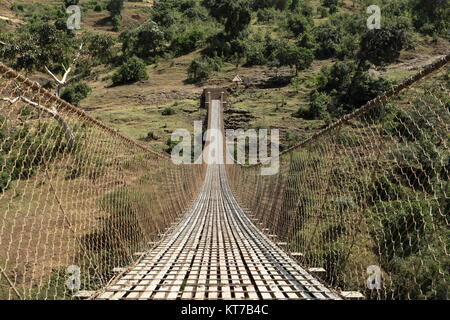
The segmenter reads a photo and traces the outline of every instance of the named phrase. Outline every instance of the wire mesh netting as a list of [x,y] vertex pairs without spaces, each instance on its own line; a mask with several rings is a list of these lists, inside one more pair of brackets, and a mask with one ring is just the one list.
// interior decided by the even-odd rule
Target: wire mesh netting
[[203,180],[204,167],[199,165],[179,166],[172,164],[169,158],[151,152],[103,125],[1,64],[0,67],[0,299],[69,299],[76,290],[96,290],[104,286],[112,277],[114,268],[128,266],[138,258],[134,253],[150,248],[185,209],[196,194]]
[[280,170],[276,175],[264,176],[260,174],[261,166],[228,166],[228,176],[235,195],[243,206],[250,210],[260,227],[268,233],[277,235],[278,241],[286,244],[285,249],[303,265],[324,270],[322,278],[331,287],[346,291],[359,291],[373,299],[449,299],[450,259],[449,253],[450,233],[449,217],[450,211],[449,187],[450,157],[450,109],[448,56],[447,56],[340,121],[286,152],[280,157]]

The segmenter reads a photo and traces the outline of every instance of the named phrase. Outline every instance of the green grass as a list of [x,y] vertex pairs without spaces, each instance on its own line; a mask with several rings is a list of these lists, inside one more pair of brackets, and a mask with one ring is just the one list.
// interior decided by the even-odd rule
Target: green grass
[[[199,102],[192,100],[183,100],[173,103],[168,103],[160,105],[144,106],[129,106],[121,108],[113,108],[106,110],[95,111],[91,113],[96,119],[116,129],[120,132],[129,137],[136,140],[143,140],[151,130],[157,138],[157,140],[149,142],[150,146],[156,151],[160,151],[167,140],[170,136],[173,130],[179,128],[186,129],[192,132],[193,130],[194,121],[203,120],[206,115],[206,111],[199,108]],[[162,111],[169,107],[176,112],[172,115],[163,115]]]

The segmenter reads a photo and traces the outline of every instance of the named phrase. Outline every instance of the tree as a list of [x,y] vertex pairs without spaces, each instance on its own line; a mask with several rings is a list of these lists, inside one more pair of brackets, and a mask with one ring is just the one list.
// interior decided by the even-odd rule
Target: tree
[[160,28],[157,23],[150,19],[149,19],[136,29],[128,30],[121,34],[119,38],[122,42],[122,50],[125,56],[130,56],[134,55],[145,60],[156,56],[163,52],[166,47],[167,43],[165,34]]
[[311,18],[310,18],[298,13],[294,14],[291,14],[288,19],[287,21],[288,25],[287,26],[290,31],[295,35],[293,36],[298,36],[308,31],[312,25],[313,24]]
[[114,38],[107,34],[99,33],[85,33],[83,36],[83,41],[86,45],[86,48],[88,52],[93,58],[98,60],[98,62],[103,63],[107,63],[113,56],[113,50],[115,42]]
[[79,0],[64,0],[64,3],[65,7],[68,7],[72,5],[77,5],[79,4]]
[[316,28],[315,33],[317,45],[315,53],[317,58],[322,59],[326,59],[335,56],[338,51],[338,48],[342,40],[342,33],[334,26],[330,24],[326,23],[327,24],[323,24]]
[[190,65],[187,71],[188,73],[188,81],[195,83],[200,83],[204,81],[209,78],[211,74],[215,71],[219,71],[222,66],[222,62],[219,57],[211,58],[206,56],[202,56],[193,60]]
[[107,9],[110,13],[112,18],[113,17],[116,16],[120,16],[123,6],[124,0],[109,0],[108,4],[107,5]]
[[204,6],[208,8],[212,16],[220,22],[224,24],[225,29],[225,33],[231,38],[236,38],[242,31],[246,30],[251,20],[251,15],[250,0],[203,0]]
[[56,84],[56,94],[59,98],[60,97],[62,88],[66,87],[67,86],[76,79],[80,78],[82,76],[82,72],[74,76],[70,77],[69,76],[73,70],[74,67],[81,54],[83,46],[83,44],[81,44],[77,53],[74,57],[73,60],[70,65],[66,68],[64,64],[62,64],[62,66],[64,70],[64,74],[60,79],[53,73],[49,70],[47,66],[44,66],[45,71],[50,75]]
[[177,33],[172,39],[170,47],[171,51],[178,55],[186,54],[193,51],[199,47],[205,38],[205,30],[198,25],[192,25],[190,26],[186,26],[186,29],[184,29],[184,32]]
[[339,61],[331,66],[323,67],[320,72],[316,77],[315,81],[317,90],[330,96],[333,108],[329,108],[330,112],[334,111],[334,115],[339,116],[343,113],[352,111],[356,108],[361,106],[385,91],[391,87],[391,83],[383,78],[374,78],[366,71],[369,65],[363,64],[357,67],[354,61],[349,60],[347,61]]
[[66,32],[58,29],[52,24],[37,21],[21,26],[16,33],[9,35],[4,45],[0,46],[0,57],[11,62],[12,67],[20,70],[24,69],[28,71],[39,70],[43,70],[44,66],[60,68],[62,64],[69,63],[68,57],[75,49],[75,39]]
[[394,25],[383,26],[383,28],[379,29],[368,30],[362,37],[358,57],[361,61],[368,61],[376,65],[381,65],[387,63],[391,63],[397,60],[400,55],[400,51],[407,46],[408,42],[407,32],[408,28],[406,24],[398,23]]
[[447,0],[412,0],[413,5],[414,19],[414,26],[422,32],[430,34],[437,33],[444,35],[448,38],[449,36],[450,20],[449,22],[450,10],[450,6]]
[[286,66],[295,67],[295,71],[297,76],[299,70],[303,70],[309,67],[313,61],[314,56],[311,50],[293,45],[286,45],[288,46],[283,46],[278,49],[275,54],[275,58],[281,66]]
[[330,9],[330,13],[332,14],[337,12],[338,11],[338,7],[340,3],[340,1],[338,0],[322,0],[322,5]]
[[148,79],[148,75],[146,70],[146,66],[143,60],[142,60],[134,56],[128,59],[127,59],[125,63],[113,74],[112,79],[114,85],[130,83]]

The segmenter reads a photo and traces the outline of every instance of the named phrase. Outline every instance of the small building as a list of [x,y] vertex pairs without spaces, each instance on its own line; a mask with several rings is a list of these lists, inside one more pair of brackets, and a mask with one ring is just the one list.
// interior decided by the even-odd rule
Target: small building
[[237,88],[238,88],[240,84],[244,83],[243,82],[242,78],[238,75],[237,75],[233,78],[232,82],[234,83],[236,89]]

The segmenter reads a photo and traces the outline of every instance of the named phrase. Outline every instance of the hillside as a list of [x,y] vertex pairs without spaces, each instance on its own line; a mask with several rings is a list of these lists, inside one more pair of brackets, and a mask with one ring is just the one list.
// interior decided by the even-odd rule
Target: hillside
[[[213,86],[230,87],[232,108],[247,113],[243,118],[239,113],[229,113],[226,122],[230,127],[255,128],[281,128],[282,148],[286,148],[308,136],[316,130],[324,127],[330,120],[301,115],[297,111],[311,104],[311,93],[317,91],[316,80],[323,66],[330,66],[339,61],[349,61],[355,58],[351,52],[319,58],[315,57],[311,64],[301,68],[296,77],[292,68],[282,63],[277,65],[272,62],[253,65],[248,63],[250,52],[246,53],[235,63],[233,56],[221,59],[221,66],[197,83],[187,83],[188,69],[192,61],[202,56],[209,37],[223,28],[212,17],[206,16],[209,12],[196,1],[180,1],[179,3],[196,3],[192,15],[203,16],[197,20],[192,20],[195,25],[203,19],[206,27],[200,31],[188,29],[183,25],[185,18],[180,16],[186,9],[182,6],[171,5],[178,1],[169,1],[167,5],[161,4],[158,10],[169,17],[173,11],[174,26],[169,26],[166,33],[171,34],[184,30],[200,37],[194,45],[180,53],[169,50],[163,50],[146,58],[148,79],[112,87],[111,77],[120,65],[123,54],[119,40],[120,33],[137,27],[152,17],[153,2],[125,2],[120,14],[120,27],[113,31],[105,1],[82,0],[79,4],[82,9],[81,29],[76,31],[76,38],[81,39],[85,32],[107,35],[113,39],[112,60],[94,63],[83,80],[92,90],[78,105],[96,118],[158,151],[164,150],[171,132],[177,128],[192,129],[194,120],[203,120],[205,113],[199,108],[199,97],[204,87]],[[316,28],[339,16],[348,16],[364,23],[364,1],[337,1],[337,10],[326,7],[319,1],[301,2],[297,9],[301,16],[311,19],[314,26],[307,27],[308,23],[294,15],[290,16],[290,4],[285,4],[283,9],[271,9],[270,0],[265,7],[253,9],[248,26],[247,36],[251,47],[259,42],[258,38],[270,35],[272,39],[290,44],[300,41],[309,42],[304,36],[310,33],[305,30],[296,35],[288,25],[297,23],[299,28]],[[371,65],[369,72],[374,79],[385,79],[397,82],[411,75],[422,66],[442,56],[448,49],[448,41],[441,34],[429,35],[410,28],[408,32],[409,43],[399,50],[399,56],[392,60],[379,66]],[[7,0],[0,5],[2,38],[37,17],[52,23],[58,14],[48,13],[64,5],[62,1],[43,1],[33,0],[15,1]],[[231,80],[238,74],[243,78],[249,77],[252,82],[248,89],[242,86],[236,90]],[[51,79],[40,65],[28,72],[29,76]],[[163,109],[173,109],[174,115],[162,115]],[[392,1],[378,1],[382,5],[389,6]],[[342,29],[349,29],[345,22],[342,18]],[[356,55],[357,43],[350,46]],[[341,99],[332,97],[327,92],[327,99]],[[344,41],[348,41],[347,36],[343,30]],[[67,57],[74,56],[73,50]],[[220,16],[217,21],[225,21]]]

